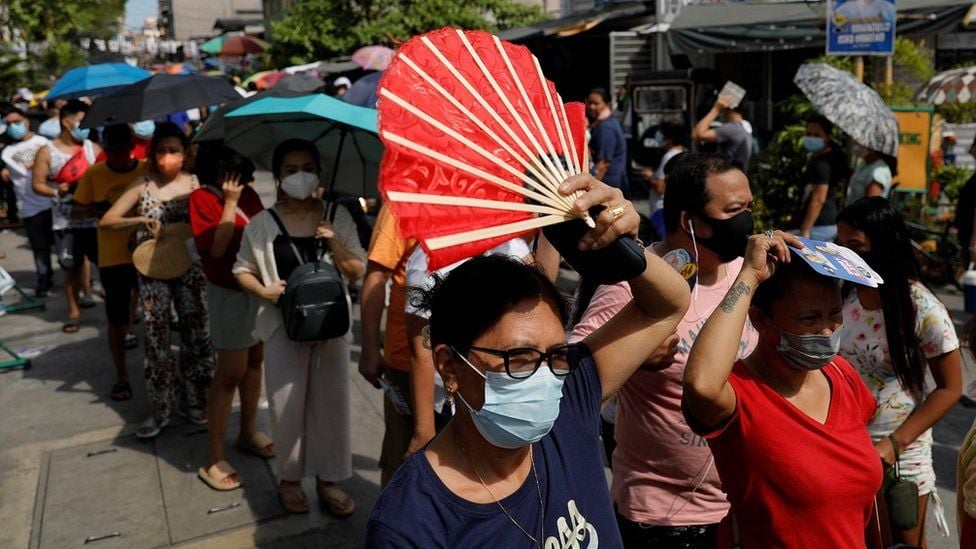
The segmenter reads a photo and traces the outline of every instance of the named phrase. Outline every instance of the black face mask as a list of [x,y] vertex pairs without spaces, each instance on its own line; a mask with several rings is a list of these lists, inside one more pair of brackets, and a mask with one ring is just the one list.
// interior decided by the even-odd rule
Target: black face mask
[[749,237],[754,233],[754,222],[750,211],[746,210],[730,218],[721,220],[702,214],[697,216],[702,220],[712,229],[712,236],[708,238],[697,237],[697,242],[717,254],[721,263],[726,263],[744,255]]

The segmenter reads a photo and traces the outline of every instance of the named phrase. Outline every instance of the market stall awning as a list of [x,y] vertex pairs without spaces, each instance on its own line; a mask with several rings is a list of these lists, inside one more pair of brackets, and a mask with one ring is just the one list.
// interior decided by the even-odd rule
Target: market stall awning
[[[670,51],[680,53],[704,53],[770,51],[804,48],[823,47],[825,42],[825,20],[826,2],[782,2],[755,4],[700,4],[686,6],[671,24],[668,35]],[[973,0],[898,0],[897,34],[912,36],[935,34],[960,28],[964,17],[973,4]]]
[[592,29],[604,23],[629,17],[652,14],[652,10],[643,2],[625,2],[621,3],[610,3],[595,9],[571,16],[544,22],[535,25],[515,28],[497,33],[498,38],[512,42],[517,42],[537,37],[546,37],[550,36],[563,37],[572,36]]

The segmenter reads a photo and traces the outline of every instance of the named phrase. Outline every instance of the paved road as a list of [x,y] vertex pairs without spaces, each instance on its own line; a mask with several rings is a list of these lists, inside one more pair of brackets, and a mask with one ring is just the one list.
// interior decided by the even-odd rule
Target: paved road
[[[136,398],[120,404],[107,398],[115,378],[105,342],[106,323],[101,307],[83,312],[81,331],[70,335],[59,332],[66,311],[62,294],[45,299],[46,309],[12,314],[0,318],[0,339],[11,348],[38,353],[30,370],[15,369],[0,371],[0,520],[0,547],[58,547],[82,545],[89,536],[119,535],[88,544],[92,549],[176,545],[207,547],[360,547],[370,506],[378,491],[379,473],[376,465],[382,434],[381,395],[354,372],[358,346],[348,367],[352,381],[354,477],[346,484],[360,508],[351,519],[338,521],[316,508],[307,516],[286,516],[275,498],[272,463],[230,451],[230,460],[241,471],[246,483],[242,491],[215,493],[195,478],[195,470],[205,461],[205,430],[179,421],[154,442],[137,441],[132,434],[148,412],[141,372],[144,357],[140,349],[128,354]],[[935,431],[935,454],[940,492],[947,506],[947,517],[954,532],[955,457],[959,441],[972,422],[974,411],[957,405]],[[0,232],[0,251],[8,253],[2,264],[25,289],[32,287],[32,260],[24,235],[18,231]],[[930,517],[930,548],[955,547],[958,543],[935,533]],[[942,291],[940,295],[962,320],[960,295],[955,291]],[[268,174],[259,174],[258,187],[270,201]],[[267,425],[267,406],[262,402],[261,423]],[[974,377],[971,363],[966,372],[967,381]],[[229,441],[237,434],[231,429]]]

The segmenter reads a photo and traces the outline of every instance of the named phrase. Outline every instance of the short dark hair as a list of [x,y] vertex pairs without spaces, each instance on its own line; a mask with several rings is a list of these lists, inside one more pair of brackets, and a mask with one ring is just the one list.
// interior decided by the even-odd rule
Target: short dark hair
[[773,304],[784,299],[790,299],[794,293],[794,289],[806,284],[834,285],[839,296],[840,290],[839,280],[818,274],[801,258],[794,256],[791,262],[777,264],[773,275],[757,287],[751,304],[769,317],[772,313]]
[[292,152],[303,151],[309,153],[312,157],[317,167],[317,171],[321,171],[321,159],[319,151],[315,144],[307,140],[296,138],[290,138],[278,144],[273,152],[272,161],[272,173],[274,178],[279,179],[284,159],[286,155]]
[[158,147],[162,140],[168,138],[177,138],[180,142],[185,151],[189,146],[189,140],[183,130],[175,124],[171,122],[166,122],[156,126],[154,134],[150,142],[148,154],[148,159],[150,171],[156,171],[157,169],[155,154]]
[[702,215],[705,206],[711,198],[707,186],[708,176],[727,172],[734,169],[741,169],[741,165],[730,157],[720,153],[686,153],[668,163],[673,167],[669,175],[667,189],[664,199],[664,219],[666,231],[671,232],[677,230],[680,222],[680,213],[684,211]]
[[815,124],[821,127],[826,135],[830,137],[832,133],[834,125],[829,119],[822,115],[817,114],[811,117],[807,120],[807,124]]
[[103,140],[103,149],[109,152],[116,150],[121,150],[125,148],[131,148],[133,143],[133,134],[132,130],[128,124],[116,124],[105,127],[102,134]]
[[605,103],[611,103],[611,97],[609,93],[606,88],[602,87],[595,87],[590,90],[587,94],[587,98],[593,94],[598,94],[602,98]]
[[252,181],[255,168],[254,164],[247,158],[228,147],[219,141],[208,141],[200,144],[196,154],[197,160],[193,172],[202,184],[218,186],[225,175],[229,173],[235,173],[239,175],[241,184]]
[[14,114],[15,113],[27,119],[27,113],[18,107],[11,103],[7,102],[2,102],[4,103],[0,103],[0,118],[4,118],[10,114]]
[[66,102],[64,106],[60,108],[59,115],[61,118],[79,113],[87,113],[89,109],[89,105],[77,99],[71,99]]
[[668,139],[673,143],[677,145],[686,145],[689,138],[687,128],[683,123],[675,121],[664,120],[659,126],[659,130],[664,138]]
[[430,313],[429,331],[432,345],[446,344],[462,351],[468,350],[476,339],[490,329],[508,312],[521,302],[530,299],[541,299],[554,309],[563,325],[568,322],[568,305],[556,287],[538,267],[525,264],[518,260],[502,255],[475,257],[456,268],[445,277],[435,276],[435,284],[428,290],[417,288],[411,289],[411,300],[420,308]]

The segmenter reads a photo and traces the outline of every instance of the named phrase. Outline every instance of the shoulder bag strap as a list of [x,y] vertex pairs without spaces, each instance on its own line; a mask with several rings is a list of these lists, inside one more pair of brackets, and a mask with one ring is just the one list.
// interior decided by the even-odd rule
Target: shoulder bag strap
[[294,242],[274,208],[269,208],[268,211],[277,225],[282,235],[283,235],[290,246],[297,259],[302,263],[308,263],[305,257]]

